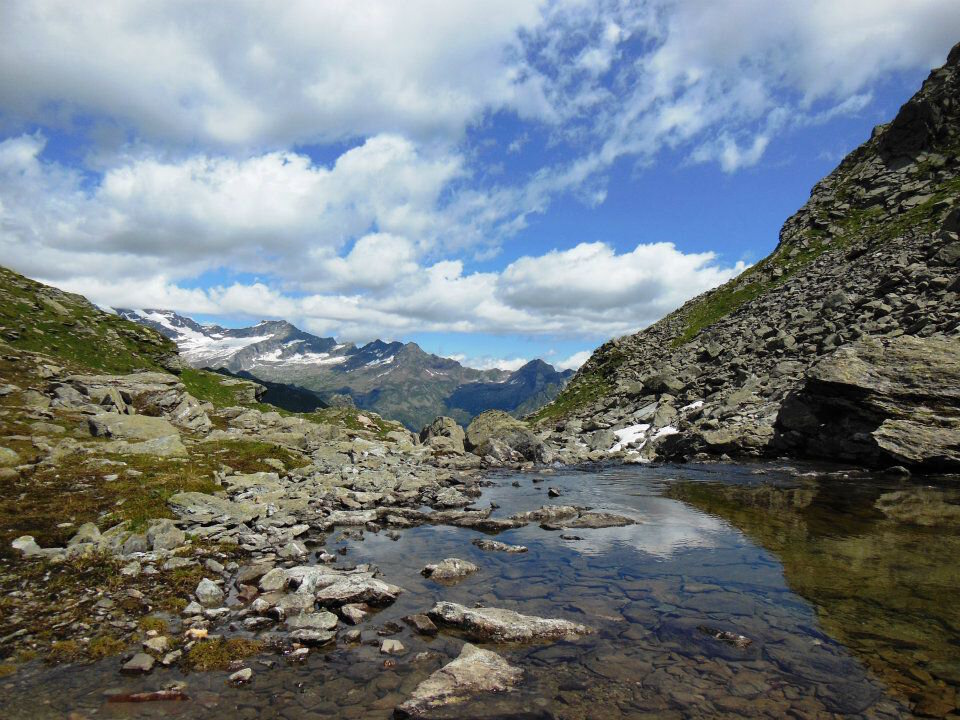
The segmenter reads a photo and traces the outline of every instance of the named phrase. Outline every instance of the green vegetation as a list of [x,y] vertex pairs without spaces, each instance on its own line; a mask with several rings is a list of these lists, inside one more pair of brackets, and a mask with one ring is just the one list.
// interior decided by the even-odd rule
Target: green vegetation
[[186,670],[201,671],[226,670],[230,667],[231,662],[255,655],[263,649],[263,644],[257,641],[244,638],[229,638],[227,639],[205,640],[197,641],[184,656],[183,665]]
[[49,354],[59,362],[75,369],[117,373],[129,372],[138,369],[158,369],[162,359],[176,351],[175,344],[155,331],[110,314],[99,312],[85,298],[61,292],[30,280],[4,268],[0,268],[0,335],[15,349]]
[[225,377],[213,372],[189,368],[185,368],[180,375],[180,379],[184,384],[188,392],[199,400],[209,402],[218,408],[237,406],[242,404],[240,397],[244,393],[240,386],[235,384],[231,386]]

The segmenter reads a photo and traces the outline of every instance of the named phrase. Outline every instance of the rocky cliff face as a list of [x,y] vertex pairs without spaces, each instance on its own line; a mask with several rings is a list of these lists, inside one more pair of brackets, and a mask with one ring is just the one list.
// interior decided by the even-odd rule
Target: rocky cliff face
[[[730,282],[691,301],[647,330],[609,342],[597,350],[557,399],[532,417],[568,460],[608,457],[611,447],[633,459],[690,457],[700,452],[761,455],[792,452],[889,464],[899,458],[903,463],[952,467],[952,461],[937,460],[886,453],[837,452],[836,445],[815,442],[823,427],[791,428],[777,420],[785,399],[796,393],[817,396],[805,391],[811,366],[862,338],[914,337],[916,353],[925,354],[924,344],[937,345],[930,357],[953,358],[960,339],[960,44],[888,124],[877,127],[870,138],[813,188],[809,202],[784,223],[775,252]],[[960,431],[953,415],[922,413],[908,421],[923,423],[947,446]],[[950,402],[933,384],[927,388],[933,395],[911,397],[915,406],[949,406]]]

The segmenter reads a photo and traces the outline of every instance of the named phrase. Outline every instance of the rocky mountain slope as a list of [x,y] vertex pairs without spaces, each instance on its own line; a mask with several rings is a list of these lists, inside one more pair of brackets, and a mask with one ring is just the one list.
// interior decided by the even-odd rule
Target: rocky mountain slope
[[531,417],[567,460],[607,457],[612,450],[634,460],[691,457],[699,453],[763,455],[791,453],[877,464],[946,469],[960,468],[960,415],[956,395],[960,326],[960,44],[888,124],[876,127],[870,138],[813,188],[809,201],[784,224],[774,253],[724,285],[700,296],[638,334],[612,340],[598,349],[556,400]]
[[233,329],[202,325],[171,311],[151,309],[141,310],[117,309],[118,315],[152,328],[177,342],[182,358],[195,368],[223,369],[273,383],[293,384],[315,392],[328,403],[338,404],[346,396],[357,406],[403,422],[411,430],[418,430],[440,415],[448,415],[465,424],[484,410],[499,409],[519,415],[533,411],[556,396],[572,373],[560,373],[541,361],[533,361],[514,373],[501,370],[480,370],[464,367],[457,361],[424,352],[417,344],[375,340],[360,347],[307,333],[284,321],[265,321],[248,328]]

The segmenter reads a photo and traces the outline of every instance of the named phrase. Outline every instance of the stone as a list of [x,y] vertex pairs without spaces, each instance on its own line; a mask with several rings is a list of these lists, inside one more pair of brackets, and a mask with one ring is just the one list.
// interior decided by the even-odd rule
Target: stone
[[579,513],[578,517],[545,522],[540,525],[545,529],[556,530],[569,528],[584,529],[595,529],[613,527],[622,527],[637,524],[634,519],[610,513],[602,512],[587,511]]
[[228,682],[233,685],[241,685],[249,683],[252,679],[253,673],[252,669],[248,668],[243,668],[231,674],[228,678]]
[[380,606],[393,603],[403,590],[399,587],[372,577],[354,576],[345,576],[318,590],[316,596],[317,603],[325,607],[347,604],[363,603],[374,606]]
[[447,558],[438,563],[426,565],[421,571],[422,575],[436,581],[454,581],[459,580],[479,570],[477,566],[470,562],[456,558]]
[[88,522],[81,525],[74,536],[68,542],[68,547],[81,543],[95,543],[100,539],[101,535],[99,530],[94,523]]
[[404,654],[406,650],[402,643],[399,640],[388,638],[381,641],[380,650],[381,654],[396,655]]
[[437,634],[438,629],[431,619],[426,614],[414,614],[403,617],[403,621],[412,627],[418,634],[432,636]]
[[525,642],[549,640],[572,639],[593,632],[589,627],[563,619],[553,619],[524,615],[511,610],[495,608],[468,608],[453,602],[437,602],[427,614],[436,624],[453,627],[472,640],[484,642]]
[[363,604],[350,603],[340,606],[339,611],[344,621],[352,625],[356,625],[364,621],[367,617],[369,613],[369,607]]
[[512,666],[496,653],[478,648],[466,642],[457,658],[435,672],[417,686],[407,700],[395,709],[395,718],[415,718],[424,716],[439,709],[463,702],[480,693],[507,692],[521,680],[524,672],[519,668]]
[[329,644],[335,640],[336,633],[332,631],[328,631],[306,628],[302,628],[290,632],[289,639],[294,642],[304,645],[317,647]]
[[199,523],[216,521],[220,520],[237,524],[251,522],[265,512],[265,508],[251,503],[237,502],[207,494],[195,492],[186,492],[176,494],[169,498],[168,504],[176,515],[184,519]]
[[195,591],[196,599],[205,607],[218,607],[223,604],[224,596],[224,592],[216,583],[207,578],[203,578],[199,583]]
[[779,444],[809,455],[836,460],[856,461],[875,466],[901,465],[910,468],[949,471],[960,470],[960,340],[944,338],[924,338],[903,335],[895,338],[866,337],[840,348],[808,371],[802,386],[785,400],[778,416]]
[[496,410],[492,410],[479,414],[468,426],[465,435],[465,446],[469,451],[482,457],[488,454],[485,450],[489,448],[491,441],[502,444],[526,460],[537,462],[546,461],[548,453],[541,439],[523,423],[504,412]]
[[180,529],[176,525],[173,521],[164,519],[150,521],[146,535],[147,542],[155,552],[172,550],[183,545],[186,541],[186,534]]
[[286,622],[287,628],[294,629],[331,630],[335,628],[338,623],[337,616],[328,611],[305,613],[287,618]]
[[[439,416],[431,424],[425,427],[420,431],[419,438],[422,443],[456,452],[464,452],[465,433],[462,427],[449,417]],[[446,442],[435,444],[431,441],[437,438],[443,438]]]
[[156,654],[164,654],[169,650],[170,641],[168,637],[164,636],[158,636],[149,639],[143,642],[143,647],[147,650]]
[[156,662],[154,657],[144,652],[138,652],[121,667],[121,672],[128,674],[145,674],[151,672]]
[[14,467],[20,464],[20,459],[18,454],[12,449],[4,447],[0,447],[0,467]]
[[91,434],[95,436],[144,441],[171,436],[179,437],[179,432],[169,421],[163,418],[143,415],[123,415],[116,413],[99,413],[88,418],[88,423]]
[[512,545],[497,541],[483,538],[476,538],[471,543],[482,550],[503,552],[510,553],[524,553],[528,551],[527,546],[517,545]]

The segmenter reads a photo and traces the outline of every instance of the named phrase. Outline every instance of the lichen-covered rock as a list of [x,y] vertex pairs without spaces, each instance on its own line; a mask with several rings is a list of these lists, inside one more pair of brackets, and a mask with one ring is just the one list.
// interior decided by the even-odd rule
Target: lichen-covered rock
[[427,613],[436,624],[454,627],[473,640],[491,642],[523,642],[566,639],[571,639],[593,632],[589,627],[566,620],[524,615],[511,610],[496,608],[470,608],[451,602],[439,602]]
[[462,427],[449,417],[439,416],[432,423],[421,430],[419,438],[422,443],[440,449],[456,452],[464,452],[465,433]]
[[465,435],[465,445],[468,450],[482,457],[491,453],[484,451],[492,444],[501,444],[515,452],[523,459],[538,462],[546,460],[548,454],[541,439],[522,422],[502,411],[492,410],[478,415],[467,428]]
[[395,710],[395,716],[401,718],[414,718],[423,716],[433,710],[462,702],[477,694],[508,691],[522,679],[523,671],[519,668],[512,666],[497,654],[468,643],[463,646],[458,657],[431,675],[417,686],[409,698]]

